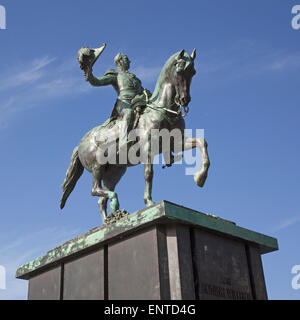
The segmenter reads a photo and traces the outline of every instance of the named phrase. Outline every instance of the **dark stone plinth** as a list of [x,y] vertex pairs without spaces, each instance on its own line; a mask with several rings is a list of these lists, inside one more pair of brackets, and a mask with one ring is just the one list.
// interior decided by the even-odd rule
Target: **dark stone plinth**
[[113,225],[96,228],[51,250],[44,256],[26,264],[19,268],[16,273],[17,278],[29,280],[28,299],[105,299],[110,300],[135,299],[152,300],[169,299],[173,300],[182,299],[198,299],[202,300],[215,299],[267,299],[261,255],[278,249],[277,240],[268,236],[242,228],[229,221],[179,206],[166,201],[162,201],[154,205],[136,212],[124,218]]

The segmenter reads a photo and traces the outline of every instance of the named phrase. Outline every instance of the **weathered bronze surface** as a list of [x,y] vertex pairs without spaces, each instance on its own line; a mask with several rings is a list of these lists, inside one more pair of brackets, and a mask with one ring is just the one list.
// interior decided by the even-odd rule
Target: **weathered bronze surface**
[[[198,186],[203,187],[206,179],[210,163],[207,151],[207,144],[204,138],[191,138],[184,136],[185,122],[181,113],[182,105],[186,115],[188,111],[187,107],[191,99],[190,94],[190,86],[192,78],[195,74],[194,61],[196,54],[195,49],[190,56],[184,49],[172,55],[165,64],[161,72],[152,95],[149,90],[143,88],[140,80],[133,74],[129,72],[130,61],[125,54],[118,54],[114,60],[117,70],[109,69],[103,77],[95,78],[92,72],[92,68],[107,44],[103,44],[99,49],[80,48],[78,55],[79,66],[84,72],[86,80],[93,86],[101,86],[112,85],[117,92],[118,97],[110,117],[105,123],[93,129],[86,134],[74,150],[71,158],[71,162],[62,185],[63,193],[60,206],[63,208],[67,199],[74,188],[85,167],[93,176],[92,195],[100,198],[98,204],[104,222],[113,222],[119,217],[124,216],[125,212],[119,212],[119,203],[115,187],[126,171],[127,167],[142,163],[144,164],[145,187],[144,201],[147,206],[153,205],[152,194],[153,166],[153,160],[156,155],[162,153],[168,167],[181,157],[177,153],[178,148],[174,138],[168,150],[164,149],[158,137],[153,136],[153,129],[159,130],[166,129],[170,132],[177,128],[181,135],[180,146],[181,151],[198,147],[202,155],[202,167],[193,177]],[[130,160],[129,146],[134,146],[134,150],[140,157],[136,163]],[[109,199],[112,216],[107,221],[107,203]],[[150,149],[155,138],[159,146],[157,150]],[[119,148],[112,153],[110,146],[116,142]],[[134,130],[139,133],[138,137],[128,135]],[[109,153],[109,161],[102,161]],[[126,161],[122,158],[125,154]]]

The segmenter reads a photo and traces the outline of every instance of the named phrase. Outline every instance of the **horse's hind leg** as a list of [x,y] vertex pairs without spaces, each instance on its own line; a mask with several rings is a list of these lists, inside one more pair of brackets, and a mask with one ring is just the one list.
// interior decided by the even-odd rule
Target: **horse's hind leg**
[[[102,188],[101,182],[104,176],[105,171],[106,171],[105,167],[101,166],[92,171],[93,177],[93,182],[91,194],[94,196],[102,197],[106,199],[106,203],[108,199],[114,204],[110,206],[110,207],[113,213],[114,212],[119,209],[119,205],[116,193],[112,191]],[[100,208],[100,212],[102,216],[103,222],[105,221],[106,217],[106,210],[103,210],[103,208]]]
[[119,203],[117,195],[114,191],[115,187],[122,177],[126,171],[126,167],[124,166],[109,166],[105,171],[105,172],[102,177],[103,185],[103,190],[106,192],[110,193],[114,193],[114,197],[113,198],[103,197],[99,199],[98,203],[100,211],[104,213],[105,211],[105,215],[106,217],[107,206],[107,202],[109,198],[110,200],[110,208],[111,212],[114,212],[119,209]]
[[[100,212],[102,216],[103,217],[107,217],[107,206],[108,198],[106,197],[100,197],[98,201],[98,205]],[[104,223],[104,220],[103,221]]]

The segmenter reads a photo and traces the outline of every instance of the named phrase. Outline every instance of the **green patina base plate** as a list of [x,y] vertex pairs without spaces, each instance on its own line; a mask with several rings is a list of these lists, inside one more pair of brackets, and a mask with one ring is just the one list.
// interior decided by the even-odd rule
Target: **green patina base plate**
[[208,214],[203,213],[174,204],[167,201],[162,201],[151,206],[138,211],[123,218],[114,224],[105,226],[97,227],[49,251],[43,256],[23,265],[16,270],[16,277],[22,279],[28,279],[38,271],[51,267],[65,259],[69,259],[77,254],[81,254],[85,251],[93,250],[111,241],[142,229],[150,225],[154,225],[158,223],[168,223],[177,222],[191,225],[194,227],[203,228],[226,236],[235,238],[245,242],[249,242],[260,248],[260,254],[262,254],[278,250],[278,244],[276,239],[238,226],[233,222]]

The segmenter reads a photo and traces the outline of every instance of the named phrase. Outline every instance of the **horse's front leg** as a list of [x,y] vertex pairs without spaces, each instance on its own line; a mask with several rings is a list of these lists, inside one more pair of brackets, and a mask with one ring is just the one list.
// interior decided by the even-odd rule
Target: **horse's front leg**
[[202,163],[201,170],[195,173],[194,178],[195,183],[200,187],[203,187],[207,177],[208,171],[210,164],[209,158],[207,150],[207,143],[205,139],[203,138],[193,138],[185,137],[184,140],[184,150],[188,150],[197,147],[200,149],[202,156]]
[[153,204],[155,203],[152,200],[152,192],[153,174],[153,164],[151,163],[145,163],[144,166],[145,187],[144,197],[144,201],[147,207]]
[[144,142],[140,145],[141,147],[141,153],[144,164],[144,170],[145,186],[144,199],[144,203],[148,206],[155,204],[152,200],[152,192],[153,172],[154,174],[153,165],[153,161],[154,155],[152,155],[151,148],[151,138],[150,134],[145,134],[143,141]]

